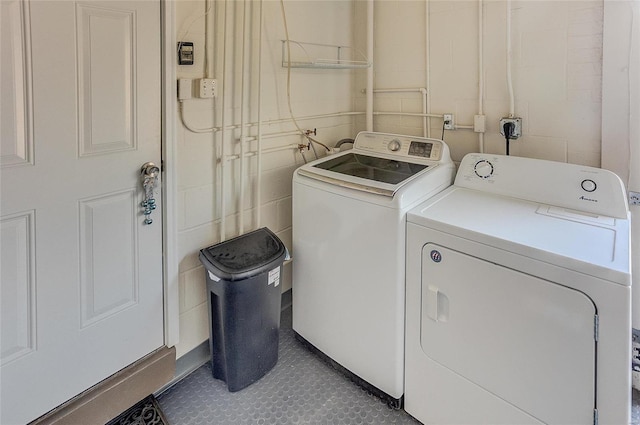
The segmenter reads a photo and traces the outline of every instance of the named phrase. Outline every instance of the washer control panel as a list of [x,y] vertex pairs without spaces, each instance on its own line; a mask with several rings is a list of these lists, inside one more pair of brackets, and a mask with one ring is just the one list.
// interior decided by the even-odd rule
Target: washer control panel
[[622,218],[626,218],[628,214],[628,206],[623,183],[618,176],[608,170],[573,164],[510,156],[472,153],[465,156],[460,164],[454,185],[459,186],[571,209],[577,211]]
[[397,139],[393,139],[387,143],[387,147],[390,151],[395,152],[399,151],[401,149],[402,145],[401,141]]
[[369,132],[360,132],[356,137],[354,141],[354,151],[366,152],[370,154],[386,154],[401,157],[408,160],[413,159],[443,162],[451,162],[448,146],[442,140],[418,137],[385,133]]

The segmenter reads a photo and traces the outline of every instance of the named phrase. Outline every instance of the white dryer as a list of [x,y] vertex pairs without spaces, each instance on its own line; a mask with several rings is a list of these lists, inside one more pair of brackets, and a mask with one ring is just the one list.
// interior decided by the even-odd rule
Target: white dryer
[[468,154],[461,163],[454,185],[407,213],[406,360],[405,385],[405,410],[424,424],[628,424],[630,419],[631,297],[629,213],[623,184],[617,176],[606,170],[562,163],[486,154]]
[[293,180],[293,329],[304,342],[357,382],[396,407],[401,405],[404,386],[405,227],[407,210],[451,185],[456,171],[447,145],[440,140],[372,132],[361,132],[356,137],[353,149],[306,164],[296,171]]

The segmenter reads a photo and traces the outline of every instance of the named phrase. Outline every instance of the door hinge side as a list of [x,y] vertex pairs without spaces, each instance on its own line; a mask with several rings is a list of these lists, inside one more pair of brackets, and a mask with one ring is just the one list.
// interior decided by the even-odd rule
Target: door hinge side
[[596,313],[596,315],[594,315],[594,339],[597,343],[599,339],[599,317]]

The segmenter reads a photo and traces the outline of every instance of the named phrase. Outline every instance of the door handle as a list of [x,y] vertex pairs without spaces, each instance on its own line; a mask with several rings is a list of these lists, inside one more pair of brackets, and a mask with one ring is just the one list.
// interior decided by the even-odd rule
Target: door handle
[[152,162],[147,162],[142,165],[140,172],[144,194],[144,198],[140,206],[144,208],[144,217],[145,215],[144,224],[150,225],[154,222],[150,217],[151,213],[156,209],[156,201],[154,197],[154,192],[157,185],[160,168]]
[[423,296],[423,310],[427,317],[436,322],[447,322],[449,318],[449,300],[447,296],[439,290],[437,286],[428,285],[425,293]]

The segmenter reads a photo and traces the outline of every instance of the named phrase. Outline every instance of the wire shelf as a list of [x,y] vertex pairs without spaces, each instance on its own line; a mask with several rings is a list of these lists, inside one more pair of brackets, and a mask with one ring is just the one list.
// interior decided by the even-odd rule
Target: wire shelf
[[[291,53],[294,58],[297,53],[299,58],[289,61],[288,57],[287,40],[282,40],[282,66],[285,68],[289,67],[294,68],[340,69],[358,69],[369,68],[372,64],[364,58],[363,54],[357,50],[348,46],[333,45],[303,42],[289,40],[291,48]],[[356,53],[362,57],[358,60],[342,58],[346,53],[350,56]],[[333,57],[327,59],[319,57],[325,55]]]

